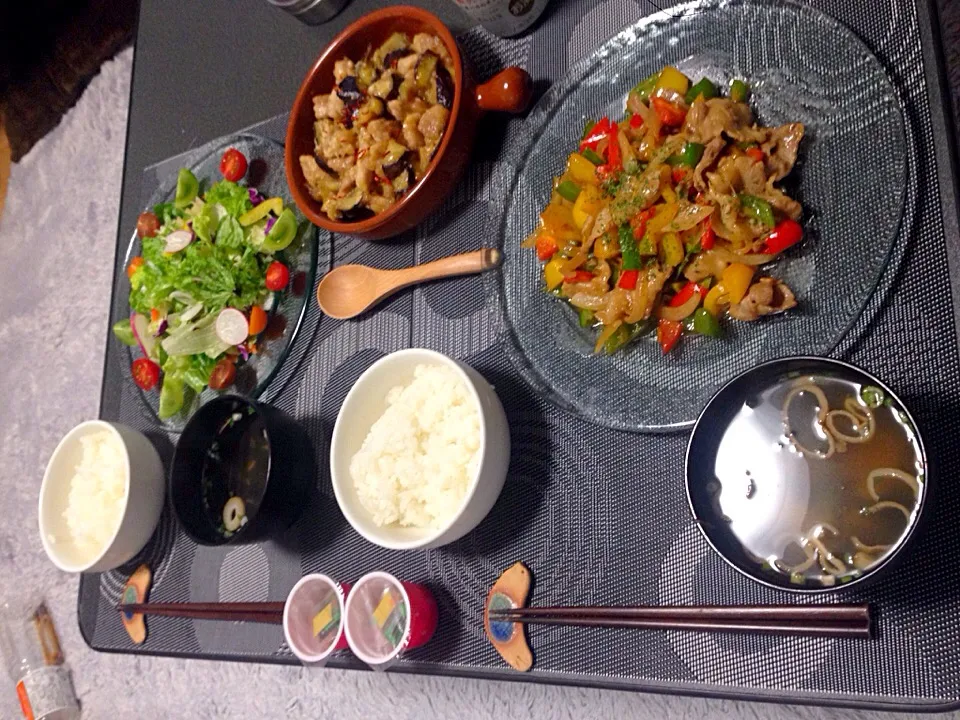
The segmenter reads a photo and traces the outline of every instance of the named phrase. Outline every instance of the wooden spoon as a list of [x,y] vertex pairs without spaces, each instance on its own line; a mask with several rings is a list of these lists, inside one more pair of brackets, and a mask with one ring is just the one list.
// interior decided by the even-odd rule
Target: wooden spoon
[[414,284],[441,278],[478,273],[497,266],[501,258],[501,253],[495,249],[486,248],[436,260],[428,263],[396,270],[384,270],[362,265],[348,265],[337,268],[326,274],[319,284],[316,293],[318,303],[322,312],[335,319],[346,319],[355,317],[401,289]]

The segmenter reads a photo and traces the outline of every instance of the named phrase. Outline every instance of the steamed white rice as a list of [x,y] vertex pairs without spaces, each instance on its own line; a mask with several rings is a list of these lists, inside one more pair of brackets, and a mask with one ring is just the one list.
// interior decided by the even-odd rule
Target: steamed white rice
[[420,365],[415,368],[414,379],[409,385],[394,387],[387,395],[388,408],[372,426],[360,449],[351,461],[350,472],[360,502],[379,526],[391,524],[421,528],[436,528],[445,525],[459,509],[479,464],[481,435],[479,410],[464,381],[453,369],[445,366]]
[[101,431],[81,438],[81,458],[70,481],[66,510],[63,513],[71,540],[78,552],[85,555],[99,555],[113,538],[121,522],[126,494],[126,457],[121,442],[108,431]]

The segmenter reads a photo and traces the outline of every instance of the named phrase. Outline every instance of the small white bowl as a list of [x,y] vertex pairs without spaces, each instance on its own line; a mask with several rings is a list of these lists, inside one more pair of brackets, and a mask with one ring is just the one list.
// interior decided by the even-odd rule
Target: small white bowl
[[[478,525],[495,504],[505,482],[510,456],[510,439],[508,423],[501,403],[491,385],[477,372],[465,364],[440,353],[426,349],[404,349],[381,358],[362,374],[347,395],[340,410],[333,432],[330,454],[332,484],[339,505],[347,520],[358,533],[374,544],[391,549],[422,549],[439,547],[457,540]],[[412,382],[417,365],[439,365],[451,368],[462,378],[480,410],[480,462],[460,508],[443,527],[424,529],[392,525],[378,526],[358,498],[349,469],[352,459],[361,447],[371,427],[387,408],[386,396],[391,388]]]
[[[39,497],[39,529],[44,549],[51,561],[65,572],[103,572],[123,565],[137,555],[150,538],[158,523],[163,508],[165,492],[165,474],[159,455],[150,440],[141,433],[123,424],[94,420],[79,424],[60,441],[47,465]],[[125,481],[126,489],[121,521],[111,540],[96,552],[83,552],[73,544],[64,515],[67,505],[71,481],[82,456],[81,438],[104,431],[112,434],[126,455]]]

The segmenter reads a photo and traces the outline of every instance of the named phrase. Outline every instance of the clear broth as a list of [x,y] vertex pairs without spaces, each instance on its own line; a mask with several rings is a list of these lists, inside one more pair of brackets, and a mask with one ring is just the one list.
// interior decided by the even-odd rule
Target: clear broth
[[[263,496],[269,470],[269,443],[263,418],[250,407],[243,411],[234,412],[222,425],[205,456],[202,471],[202,499],[205,512],[218,533],[228,538],[241,531],[249,519],[255,515]],[[229,528],[224,517],[225,506],[234,498],[239,498],[243,505],[233,501],[231,508],[241,508],[243,512],[236,519],[240,526]]]
[[[924,488],[925,468],[922,453],[907,415],[879,389],[830,376],[805,376],[781,379],[744,403],[720,439],[714,471],[717,484],[709,487],[717,510],[748,555],[760,562],[764,571],[785,576],[795,585],[821,587],[850,581],[869,571],[896,547],[913,523]],[[789,401],[786,423],[782,412],[792,390],[810,381],[824,393],[831,411],[841,409],[850,397],[864,416],[870,402],[874,423],[873,438],[859,443],[838,441],[831,456],[822,459],[830,450],[829,436],[819,412],[820,402],[814,392],[802,391]],[[881,501],[891,501],[905,507],[908,516],[892,505],[879,506],[869,490],[868,475],[881,467],[900,470],[917,479],[917,493],[905,481],[886,474],[875,478],[874,490]],[[835,427],[845,435],[857,435],[857,427],[846,417],[834,417]]]

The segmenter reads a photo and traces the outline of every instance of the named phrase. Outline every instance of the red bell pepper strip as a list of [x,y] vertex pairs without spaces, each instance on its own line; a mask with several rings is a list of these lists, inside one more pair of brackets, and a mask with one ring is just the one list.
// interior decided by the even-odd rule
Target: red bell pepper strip
[[633,114],[630,118],[629,124],[631,128],[636,129],[640,128],[643,124],[643,120],[641,116],[637,114]]
[[538,235],[536,242],[536,251],[539,260],[544,261],[549,260],[558,250],[558,245],[556,239],[550,235]]
[[652,215],[654,210],[650,208],[639,213],[630,220],[630,226],[632,226],[634,238],[638,240],[642,239],[646,231],[646,226],[647,222]]
[[683,327],[682,322],[660,319],[658,323],[657,332],[657,340],[664,354],[668,353],[677,343],[682,333]]
[[768,254],[777,254],[792,246],[801,240],[803,233],[802,226],[794,220],[787,218],[777,224],[767,237],[763,251]]
[[685,303],[696,293],[705,296],[708,291],[697,283],[691,282],[687,282],[670,300],[668,304],[671,307],[679,307]]
[[660,97],[653,97],[651,103],[654,110],[664,125],[674,127],[682,125],[686,116],[686,111],[679,107]]
[[588,271],[578,270],[564,277],[564,282],[569,283],[590,282],[594,277],[594,275]]
[[672,180],[675,185],[681,182],[685,178],[687,173],[687,169],[679,167],[674,167],[671,172],[671,176]]
[[607,165],[605,167],[608,171],[613,170],[619,170],[622,166],[622,159],[618,136],[618,126],[616,122],[611,122],[608,134],[607,157]]
[[706,226],[700,238],[700,245],[702,250],[709,250],[713,248],[716,240],[716,236],[709,219],[706,220]]
[[601,140],[608,137],[611,123],[608,117],[603,117],[592,127],[584,139],[580,142],[580,152],[587,148],[596,151],[597,147]]
[[746,154],[753,159],[758,162],[763,162],[766,156],[761,148],[755,146],[747,149]]
[[623,270],[620,275],[618,282],[618,287],[627,290],[635,290],[637,283],[639,274],[639,270]]

